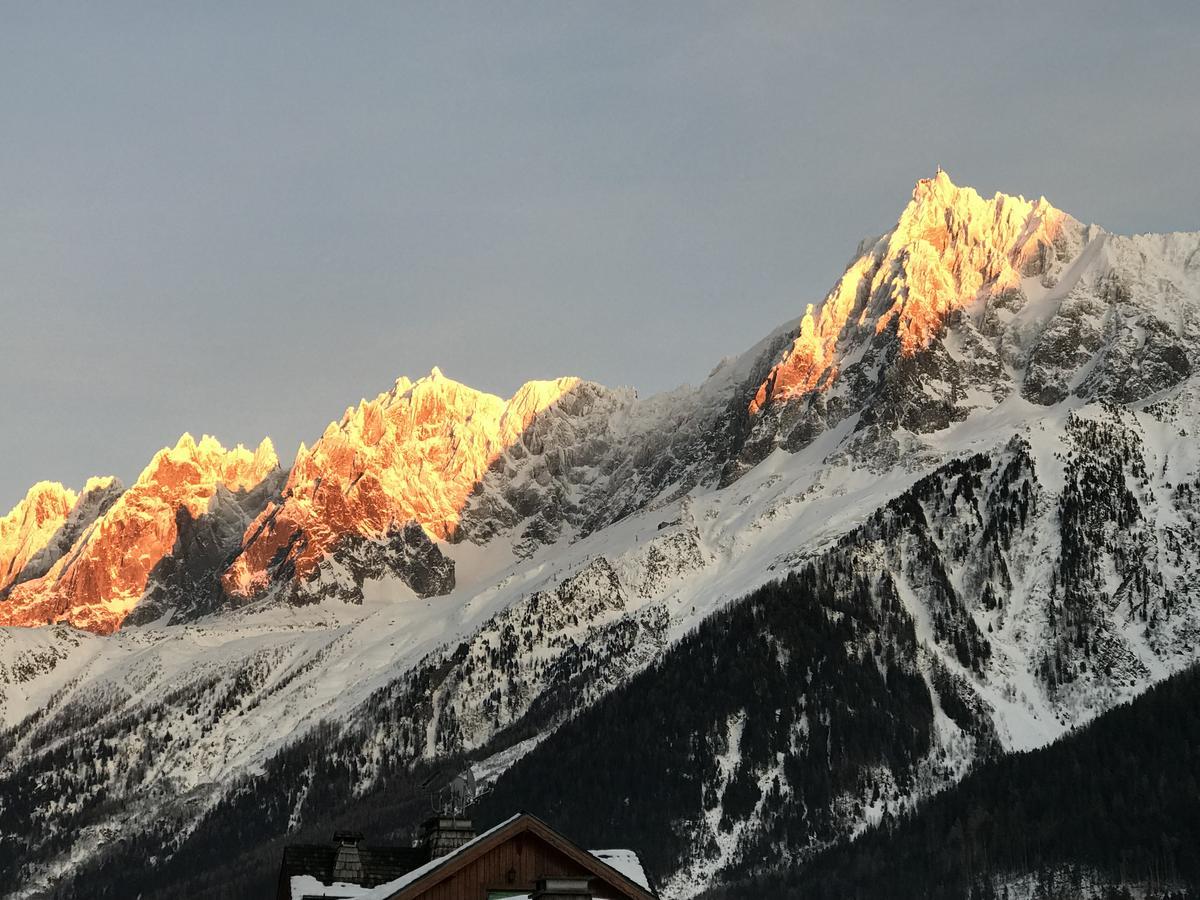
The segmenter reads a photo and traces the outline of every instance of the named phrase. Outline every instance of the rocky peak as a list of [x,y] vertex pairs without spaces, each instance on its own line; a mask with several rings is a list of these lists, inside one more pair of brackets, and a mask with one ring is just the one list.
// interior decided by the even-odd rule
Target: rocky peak
[[[200,504],[209,500],[216,485],[221,484],[235,492],[250,490],[280,465],[272,443],[267,437],[252,451],[240,444],[227,451],[213,436],[205,435],[197,443],[190,433],[184,433],[174,447],[163,448],[155,455],[139,477],[134,487],[156,492],[165,498],[173,496],[188,504]],[[189,506],[193,514],[203,511]]]
[[253,451],[239,445],[229,451],[207,434],[198,442],[185,433],[174,446],[161,449],[131,487],[122,493],[115,480],[90,482],[93,509],[105,511],[94,523],[88,523],[71,546],[40,576],[13,586],[5,603],[0,604],[0,624],[35,624],[64,619],[80,627],[104,633],[115,630],[141,598],[153,569],[176,545],[178,511],[185,510],[194,518],[204,514],[221,485],[235,491],[249,490],[278,469],[278,461],[269,440]]
[[[10,582],[9,589],[19,583],[31,581],[45,575],[106,512],[125,490],[124,485],[114,476],[88,478],[66,518],[45,544],[36,553],[29,557],[24,566]],[[6,594],[6,590],[0,590],[0,598]]]
[[495,460],[527,430],[534,419],[577,387],[579,380],[569,378],[525,384],[507,401],[451,380],[436,369],[414,383],[402,377],[391,390],[347,410],[340,421],[331,423],[312,448],[301,447],[279,503],[271,503],[247,529],[243,549],[223,578],[225,589],[235,597],[259,596],[271,583],[313,577],[322,562],[339,544],[360,539],[393,539],[415,522],[430,540],[452,538],[468,499]]
[[855,345],[893,329],[902,355],[909,356],[929,346],[950,314],[1004,292],[1020,289],[1022,278],[1047,272],[1065,230],[1079,228],[1078,223],[1042,198],[1032,202],[1000,193],[986,200],[970,187],[957,187],[940,169],[935,177],[919,181],[895,228],[861,252],[818,308],[809,304],[796,336],[756,393],[749,410],[754,414],[771,404],[827,388],[836,378]]
[[546,381],[531,381],[521,386],[506,405],[498,424],[498,442],[506,447],[510,445],[529,429],[535,418],[550,407],[558,403],[569,394],[577,390],[582,382],[573,376]]
[[23,570],[28,561],[42,549],[65,523],[78,498],[75,492],[56,482],[42,481],[32,486],[25,495],[7,515],[0,519],[0,592],[11,585]]

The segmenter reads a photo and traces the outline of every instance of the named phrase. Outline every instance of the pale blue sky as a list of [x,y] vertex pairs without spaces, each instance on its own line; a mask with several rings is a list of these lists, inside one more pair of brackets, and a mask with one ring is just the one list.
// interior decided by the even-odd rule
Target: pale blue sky
[[153,452],[186,430],[251,443],[270,433],[285,458],[350,404],[438,364],[449,376],[504,395],[529,378],[574,374],[649,392],[702,378],[721,356],[741,350],[828,290],[860,237],[891,226],[916,180],[942,164],[959,183],[1047,197],[1079,217],[1119,231],[1200,229],[1200,4],[1190,3],[340,3],[0,3],[0,375],[5,411],[0,437],[0,508],[6,509],[38,478],[79,485],[87,474],[114,473],[131,481]]

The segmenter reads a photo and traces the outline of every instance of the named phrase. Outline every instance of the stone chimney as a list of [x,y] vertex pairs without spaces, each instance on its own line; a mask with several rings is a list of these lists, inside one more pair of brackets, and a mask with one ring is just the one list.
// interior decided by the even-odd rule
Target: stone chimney
[[434,816],[425,822],[422,827],[420,844],[428,850],[431,859],[443,856],[454,851],[471,840],[476,836],[472,821],[469,819],[449,816]]
[[554,876],[537,879],[535,890],[531,896],[532,900],[590,900],[592,894],[589,886],[590,878],[586,876]]
[[337,849],[332,875],[333,881],[346,883],[361,884],[364,877],[364,871],[359,848],[363,838],[362,834],[357,832],[341,831],[334,834],[334,843]]

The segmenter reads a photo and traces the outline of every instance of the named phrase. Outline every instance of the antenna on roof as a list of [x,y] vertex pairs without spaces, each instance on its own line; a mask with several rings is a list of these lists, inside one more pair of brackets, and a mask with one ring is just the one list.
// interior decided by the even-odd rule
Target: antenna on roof
[[491,791],[493,785],[489,782],[479,782],[472,766],[447,779],[447,770],[443,769],[436,771],[421,784],[429,793],[432,810],[435,815],[446,817],[463,817],[467,809],[473,802]]

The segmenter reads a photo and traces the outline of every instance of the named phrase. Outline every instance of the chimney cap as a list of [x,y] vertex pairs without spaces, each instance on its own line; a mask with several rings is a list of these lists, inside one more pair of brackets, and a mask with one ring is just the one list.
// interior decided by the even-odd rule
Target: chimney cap
[[333,839],[333,843],[342,845],[357,844],[362,842],[364,833],[355,831],[344,830],[334,832]]

